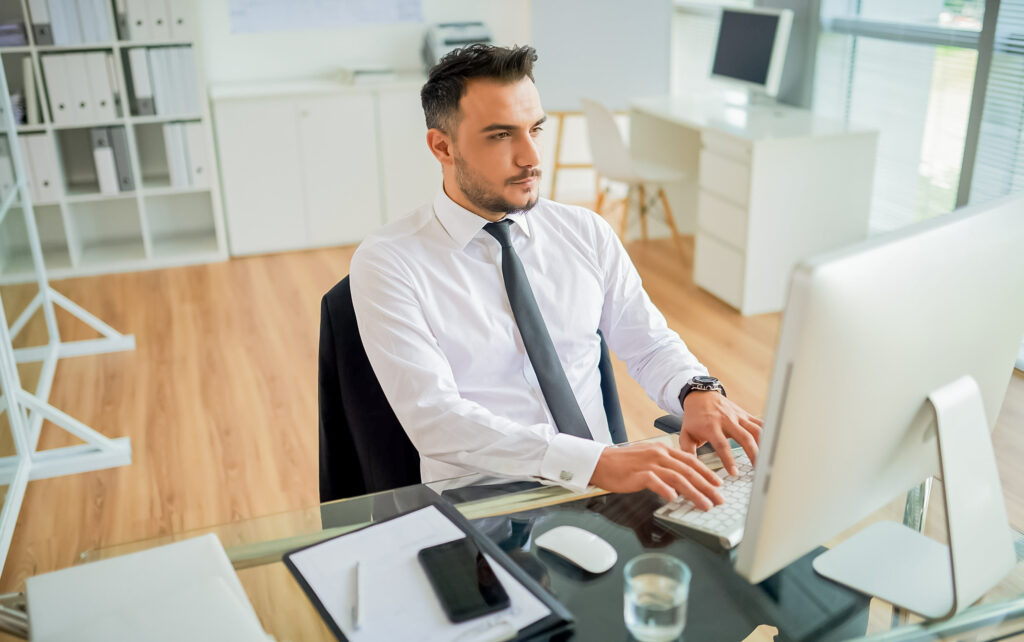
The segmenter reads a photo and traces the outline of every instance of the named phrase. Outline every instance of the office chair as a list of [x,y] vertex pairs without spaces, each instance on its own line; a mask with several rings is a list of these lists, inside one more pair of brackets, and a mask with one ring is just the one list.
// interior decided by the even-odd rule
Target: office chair
[[[628,187],[627,195],[622,202],[622,217],[619,230],[620,240],[625,241],[630,208],[634,193],[638,195],[642,239],[648,239],[647,218],[649,210],[656,200],[660,200],[664,213],[665,220],[677,245],[681,247],[679,233],[661,183],[682,181],[685,177],[685,172],[656,163],[632,158],[630,151],[623,139],[615,122],[613,113],[599,102],[582,98],[583,109],[587,127],[587,135],[594,167],[599,176],[612,181],[626,183]],[[598,191],[596,209],[600,213],[607,189]],[[658,186],[655,197],[648,200],[645,186],[651,184]]]
[[[324,502],[421,483],[419,454],[394,414],[381,388],[363,347],[353,307],[349,277],[345,277],[322,297],[318,376],[320,500]],[[623,443],[627,438],[608,348],[602,336],[599,367],[605,411],[614,443]],[[681,421],[679,417],[670,415],[656,420],[655,426],[667,432],[679,432]]]

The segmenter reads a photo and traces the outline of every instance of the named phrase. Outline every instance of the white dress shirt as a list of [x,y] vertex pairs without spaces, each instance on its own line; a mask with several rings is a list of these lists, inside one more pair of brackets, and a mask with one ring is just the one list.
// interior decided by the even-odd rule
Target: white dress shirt
[[708,373],[649,300],[633,264],[610,226],[594,212],[541,199],[529,212],[510,214],[512,242],[521,260],[560,361],[593,436],[593,441],[560,433],[555,426],[513,318],[501,273],[501,247],[483,228],[488,221],[454,203],[441,188],[433,201],[375,232],[362,243],[352,258],[350,283],[357,322],[367,356],[396,415],[420,454],[422,480],[427,482],[473,473],[516,478],[541,478],[577,490],[585,489],[604,447],[612,443],[600,388],[600,341],[596,331],[600,329],[610,347],[657,404],[668,413],[682,414],[678,393],[691,376]]

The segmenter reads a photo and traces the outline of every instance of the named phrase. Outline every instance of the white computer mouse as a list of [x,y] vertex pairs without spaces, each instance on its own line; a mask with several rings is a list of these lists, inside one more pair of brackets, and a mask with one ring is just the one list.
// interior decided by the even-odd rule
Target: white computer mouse
[[535,543],[538,547],[549,551],[565,559],[586,571],[596,574],[604,573],[615,565],[617,558],[617,554],[613,546],[598,536],[584,529],[575,526],[563,525],[549,530],[536,538]]

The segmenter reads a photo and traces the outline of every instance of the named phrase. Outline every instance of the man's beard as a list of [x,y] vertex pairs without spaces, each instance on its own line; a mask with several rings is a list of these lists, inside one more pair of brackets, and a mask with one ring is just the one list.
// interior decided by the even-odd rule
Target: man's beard
[[[522,206],[511,203],[500,194],[491,191],[483,179],[476,174],[460,156],[455,155],[455,179],[459,188],[470,202],[477,207],[490,212],[500,212],[504,213],[525,212],[533,208],[538,202],[538,196],[534,197]],[[540,170],[533,170],[530,176],[540,176]],[[519,177],[513,180],[521,180],[527,177]]]

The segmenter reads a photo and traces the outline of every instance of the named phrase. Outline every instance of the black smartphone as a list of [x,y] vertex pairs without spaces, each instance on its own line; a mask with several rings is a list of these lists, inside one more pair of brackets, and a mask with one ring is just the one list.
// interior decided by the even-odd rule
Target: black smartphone
[[468,620],[507,608],[510,603],[509,598],[485,556],[468,537],[419,550],[418,557],[449,620],[454,623]]

